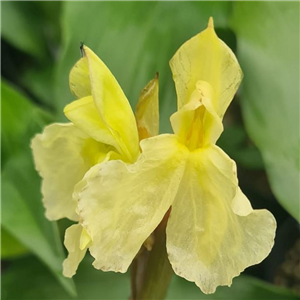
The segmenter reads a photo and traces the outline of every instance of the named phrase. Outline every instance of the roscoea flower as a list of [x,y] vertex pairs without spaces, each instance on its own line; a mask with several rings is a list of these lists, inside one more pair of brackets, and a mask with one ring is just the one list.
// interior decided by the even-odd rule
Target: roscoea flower
[[[135,118],[129,103],[116,80],[104,63],[87,47],[83,45],[83,56],[71,70],[69,81],[71,91],[78,99],[65,107],[64,112],[66,116],[71,122],[66,124],[60,123],[51,124],[45,128],[43,133],[35,136],[31,144],[36,168],[43,179],[42,186],[43,202],[46,209],[46,217],[50,220],[57,220],[65,217],[75,221],[79,220],[77,209],[77,202],[72,198],[75,187],[80,189],[80,181],[88,170],[96,164],[115,159],[119,159],[127,163],[134,163],[139,154],[139,140],[154,135],[158,134],[158,78],[152,79],[142,92],[138,104]],[[84,228],[79,223],[69,227],[66,231],[65,238],[65,244],[69,254],[63,265],[64,275],[69,277],[73,276],[88,247],[93,242]],[[75,186],[79,183],[79,187]]]
[[[246,267],[261,262],[269,253],[273,245],[276,223],[272,214],[266,210],[253,210],[249,201],[239,188],[235,163],[215,144],[223,129],[222,118],[242,79],[242,73],[236,58],[231,50],[216,36],[211,18],[207,28],[181,46],[170,62],[178,98],[178,111],[170,117],[174,134],[165,134],[146,139],[140,142],[141,153],[134,164],[131,160],[110,160],[94,166],[88,171],[75,190],[74,197],[78,202],[78,211],[81,223],[92,240],[89,250],[95,260],[93,264],[97,269],[125,272],[145,240],[154,230],[171,206],[171,211],[166,230],[167,238],[167,250],[170,262],[176,274],[196,283],[204,293],[213,293],[218,285],[230,285],[233,277],[239,275]],[[126,128],[125,122],[122,127]]]

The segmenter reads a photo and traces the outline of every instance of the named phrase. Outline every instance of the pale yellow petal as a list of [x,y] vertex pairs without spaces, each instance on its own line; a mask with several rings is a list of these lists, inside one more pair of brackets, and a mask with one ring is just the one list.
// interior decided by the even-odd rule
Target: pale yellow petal
[[89,235],[85,229],[81,225],[82,229],[82,230],[79,242],[79,246],[80,250],[84,250],[84,249],[88,248],[89,244],[91,243],[91,239]]
[[71,92],[79,99],[85,97],[92,95],[91,91],[91,87],[89,75],[89,71],[88,62],[86,56],[84,56],[77,62],[71,70],[69,76],[69,84]]
[[92,96],[89,96],[84,98],[74,101],[66,106],[64,110],[64,113],[69,120],[88,135],[97,141],[106,144],[113,146],[116,150],[122,153],[120,146],[107,125],[103,121],[101,117],[100,113],[94,103]]
[[261,262],[269,253],[273,245],[276,225],[273,215],[266,210],[253,210],[249,202],[238,187],[235,164],[225,153],[215,146],[192,152],[189,157],[184,177],[178,190],[167,226],[167,249],[170,261],[176,274],[196,283],[204,293],[213,293],[218,285],[231,285],[233,277],[237,276],[247,267]]
[[199,80],[208,82],[212,86],[214,93],[212,101],[218,115],[222,118],[236,91],[242,79],[242,72],[234,54],[226,44],[218,38],[215,32],[211,21],[206,29],[183,44],[171,59],[170,64],[174,79],[178,98],[178,109],[185,105],[190,99],[196,84]]
[[[71,226],[66,230],[64,244],[68,251],[68,257],[64,260],[63,265],[63,275],[66,277],[71,277],[76,274],[77,269],[79,264],[82,260],[86,254],[87,248],[91,241],[88,235],[85,230],[80,224],[76,224]],[[82,239],[85,239],[83,248],[82,246]]]
[[140,140],[150,137],[158,135],[159,131],[159,101],[158,99],[159,95],[159,91],[158,74],[154,79],[150,81],[140,94],[139,101],[137,105],[135,113],[139,136]]
[[117,81],[108,68],[92,50],[85,46],[84,45],[83,49],[88,61],[91,86],[92,95],[96,105],[101,115],[103,122],[108,126],[123,152],[126,157],[127,155],[130,161],[135,161],[139,152],[139,142],[137,128],[135,118],[129,103]]
[[155,229],[172,203],[177,191],[178,186],[184,170],[185,162],[184,158],[188,153],[187,149],[180,144],[176,136],[172,135],[162,135],[141,141],[142,153],[135,164],[127,165],[121,161],[110,161],[93,167],[85,176],[83,185],[77,196],[79,200],[78,204],[81,221],[93,241],[89,248],[90,252],[95,259],[94,267],[106,271],[126,272],[133,259],[144,242]]
[[241,216],[245,216],[249,215],[252,211],[252,207],[249,201],[246,196],[242,193],[241,189],[238,187],[236,194],[232,202],[232,209],[234,213]]
[[98,163],[104,159],[109,151],[106,146],[93,140],[81,130],[77,128],[72,124],[53,124],[46,127],[43,133],[35,136],[31,143],[32,150],[36,168],[43,179],[42,184],[43,203],[46,209],[46,217],[51,220],[56,220],[66,217],[72,220],[77,220],[78,217],[75,211],[76,207],[76,202],[72,199],[72,195],[75,185],[81,180],[88,169],[93,165]]

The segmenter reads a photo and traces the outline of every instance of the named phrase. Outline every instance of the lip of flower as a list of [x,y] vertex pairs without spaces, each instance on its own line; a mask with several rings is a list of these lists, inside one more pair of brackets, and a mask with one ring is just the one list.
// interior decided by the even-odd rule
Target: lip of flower
[[125,272],[143,243],[154,230],[170,207],[172,207],[166,230],[168,257],[176,274],[196,283],[204,293],[213,293],[218,285],[230,285],[233,277],[239,275],[246,267],[258,263],[266,257],[273,246],[276,224],[274,217],[266,210],[253,210],[249,201],[239,188],[235,164],[215,143],[222,131],[222,118],[237,89],[243,75],[233,53],[215,34],[212,19],[209,20],[208,28],[185,43],[176,53],[170,62],[178,98],[178,110],[171,118],[174,134],[165,134],[143,140],[140,144],[142,151],[135,163],[127,164],[119,160],[109,161],[93,167],[87,173],[81,188],[73,195],[78,201],[78,211],[82,224],[94,242],[88,247],[95,260],[93,264],[97,269]]

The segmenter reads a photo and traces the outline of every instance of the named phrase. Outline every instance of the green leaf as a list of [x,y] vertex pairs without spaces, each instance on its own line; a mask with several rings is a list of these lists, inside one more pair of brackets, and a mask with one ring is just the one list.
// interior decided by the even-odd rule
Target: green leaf
[[93,50],[108,66],[119,82],[133,107],[137,104],[141,90],[159,71],[161,130],[163,132],[171,131],[169,118],[176,108],[176,96],[169,65],[169,61],[181,44],[205,28],[210,16],[214,16],[216,26],[226,27],[231,4],[227,2],[154,2],[90,2],[88,6],[83,2],[64,2],[64,7],[62,19],[62,39],[64,43],[62,47],[62,55],[57,69],[55,101],[59,118],[63,117],[62,111],[64,106],[74,99],[69,91],[68,80],[68,75],[72,67],[80,57],[79,45],[82,41]]
[[186,299],[193,300],[191,299],[216,300],[230,299],[233,300],[250,300],[254,299],[265,300],[294,300],[298,299],[298,296],[292,292],[286,289],[272,285],[258,279],[243,275],[241,275],[233,280],[233,283],[231,287],[218,287],[215,293],[210,295],[207,295],[200,292],[198,287],[193,284],[182,279],[178,277],[174,277],[172,282],[170,288],[167,299]]
[[231,158],[235,160],[237,164],[249,169],[259,170],[264,169],[264,167],[261,155],[257,148],[254,145],[250,144],[247,138],[247,134],[244,128],[240,125],[231,125],[226,127],[220,138],[217,143]]
[[44,27],[36,24],[41,24],[41,15],[39,11],[34,3],[26,3],[18,1],[7,1],[2,3],[1,4],[1,18],[2,16],[1,25],[1,36],[10,43],[17,48],[31,55],[36,57],[41,58],[45,57],[46,49],[46,42],[43,36]]
[[75,294],[75,289],[72,280],[62,277],[62,262],[64,258],[61,241],[55,223],[48,222],[44,215],[44,210],[41,199],[40,187],[41,181],[34,167],[31,151],[29,146],[30,140],[37,130],[40,131],[51,117],[46,113],[37,107],[24,96],[2,81],[1,88],[2,101],[1,105],[2,111],[2,150],[5,155],[5,164],[2,163],[2,204],[1,225],[7,232],[42,260],[50,269],[56,277],[70,294]]
[[52,116],[33,104],[19,91],[2,79],[1,82],[1,144],[2,168],[5,164],[5,161],[10,157],[22,151],[24,145],[29,145],[30,138],[39,130],[41,130],[44,125],[53,119]]
[[[50,275],[46,269],[33,257],[27,257],[15,261],[10,268],[2,273],[2,299],[50,299],[52,300],[71,299]],[[241,275],[233,280],[232,287],[219,287],[214,295],[204,295],[195,284],[178,277],[174,276],[169,289],[167,299],[173,300],[180,299],[205,299],[215,299],[250,300],[254,299],[265,300],[297,300],[298,296],[287,290],[250,277]],[[130,281],[129,274],[124,274],[109,272],[104,272],[94,269],[91,264],[93,259],[88,256],[83,261],[74,280],[78,289],[78,299],[84,300],[97,299],[110,299],[125,300],[129,298],[130,292]],[[18,290],[14,287],[18,281]]]
[[[55,64],[56,58],[59,52],[59,46],[61,29],[59,20],[60,16],[61,1],[9,1],[2,4],[2,38],[11,45],[29,55],[24,55],[22,52],[18,60],[21,66],[15,64],[15,50],[11,54],[6,52],[4,53],[10,55],[6,61],[12,60],[13,67],[9,71],[8,77],[24,87],[41,102],[45,103],[48,107],[53,108],[53,71]],[[10,51],[11,47],[6,47],[6,51]],[[8,73],[7,66],[5,74]]]
[[[2,299],[39,299],[60,300],[73,299],[57,283],[49,273],[37,260],[32,257],[22,259],[18,259],[13,263],[11,268],[2,273],[1,283],[2,291]],[[129,276],[119,273],[107,272],[105,273],[92,267],[92,261],[91,257],[86,257],[80,266],[74,280],[76,284],[78,293],[78,299],[85,299],[89,300],[94,299],[128,299],[130,292],[130,281]],[[14,288],[18,282],[18,289]]]
[[8,259],[12,259],[16,257],[24,255],[24,254],[28,253],[28,249],[24,246],[16,239],[10,234],[2,227],[1,228],[1,259],[3,260]]
[[54,100],[53,78],[55,66],[53,62],[52,65],[47,64],[43,64],[40,68],[31,69],[27,69],[22,75],[21,81],[24,86],[40,101],[50,109],[54,110]]
[[75,289],[71,280],[62,276],[62,262],[64,257],[61,246],[61,242],[58,236],[58,232],[55,228],[56,224],[52,224],[45,219],[41,202],[41,196],[39,192],[40,181],[33,167],[28,151],[25,150],[19,157],[15,156],[8,161],[2,173],[2,188],[1,192],[2,200],[2,206],[1,223],[7,232],[20,242],[28,249],[43,261],[49,268],[64,287],[69,293],[75,295]]
[[238,57],[244,73],[244,78],[241,93],[241,104],[247,130],[262,154],[268,176],[273,192],[284,208],[295,218],[300,222],[299,191],[299,66],[299,2],[236,2],[234,14],[232,21],[232,26],[236,33],[238,42]]

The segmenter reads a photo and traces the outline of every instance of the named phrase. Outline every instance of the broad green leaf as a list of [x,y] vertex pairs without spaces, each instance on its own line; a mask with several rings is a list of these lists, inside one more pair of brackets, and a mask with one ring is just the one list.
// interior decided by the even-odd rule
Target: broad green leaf
[[[1,33],[4,40],[9,43],[9,47],[6,47],[4,53],[10,56],[5,60],[8,64],[14,64],[10,70],[10,78],[24,87],[41,102],[45,103],[48,107],[53,108],[53,71],[58,53],[58,47],[60,40],[60,35],[61,31],[59,19],[60,15],[61,1],[9,1],[2,3],[1,20],[2,29]],[[17,60],[20,62],[20,66],[13,61],[17,52],[15,50],[10,53],[5,52],[11,50],[11,46],[23,52]]]
[[198,33],[206,27],[209,16],[214,16],[216,27],[226,27],[231,4],[227,2],[152,2],[89,2],[89,6],[82,2],[64,2],[62,21],[63,37],[62,53],[57,70],[55,99],[58,115],[62,118],[62,108],[73,99],[68,87],[68,73],[80,56],[79,46],[82,41],[95,52],[107,65],[117,79],[134,108],[143,88],[159,71],[161,132],[171,131],[169,117],[176,108],[176,98],[175,89],[169,65],[169,61],[178,48],[187,40]]
[[[8,1],[2,3],[1,11],[2,23],[1,33],[4,40],[9,43],[9,47],[5,47],[4,55],[8,53],[9,57],[5,60],[8,64],[12,63],[13,67],[10,70],[10,78],[14,80],[24,87],[41,102],[53,108],[53,71],[58,51],[58,47],[60,40],[60,35],[61,31],[59,19],[60,15],[60,10],[62,2],[58,1]],[[5,52],[11,50],[11,46],[21,51],[19,60],[20,66],[13,61],[17,52],[15,50],[10,53]]]
[[76,292],[72,280],[63,277],[62,272],[62,262],[64,257],[61,246],[61,242],[59,238],[55,223],[52,224],[44,218],[43,209],[41,202],[41,196],[39,192],[39,187],[40,181],[32,166],[32,162],[28,153],[25,152],[18,157],[16,156],[8,161],[2,174],[1,205],[2,210],[1,217],[1,223],[7,232],[19,241],[28,249],[41,259],[49,268],[64,287],[69,293],[74,295]]
[[233,124],[226,127],[220,138],[217,143],[232,159],[236,161],[237,164],[242,166],[248,169],[260,170],[264,169],[264,167],[261,155],[257,148],[248,140],[247,134],[244,129],[241,125]]
[[60,39],[60,25],[58,21],[60,15],[61,1],[52,2],[44,1],[8,1],[1,4],[1,36],[14,47],[39,60],[43,59],[43,63],[48,63],[56,54],[56,49],[55,48]]
[[[72,299],[61,287],[54,279],[45,267],[32,257],[18,259],[12,264],[11,268],[2,273],[1,283],[2,291],[1,290],[2,299],[16,299],[20,300],[25,299],[61,300]],[[98,299],[107,299],[128,300],[130,293],[130,280],[128,275],[110,272],[105,273],[92,267],[92,261],[91,257],[86,257],[86,259],[81,263],[77,274],[74,278],[77,287],[78,295],[78,299],[85,300]],[[19,287],[16,290],[16,281]]]
[[240,275],[240,276],[234,279],[231,287],[219,287],[214,294],[207,295],[200,292],[198,288],[193,284],[182,279],[178,277],[174,277],[172,282],[170,288],[167,299],[174,300],[178,299],[218,300],[230,299],[231,300],[252,300],[256,299],[261,300],[295,300],[299,297],[291,291],[283,288],[279,287],[273,285],[252,277],[244,275]]
[[7,232],[42,260],[50,269],[61,283],[71,294],[75,294],[75,290],[71,280],[66,279],[62,275],[62,263],[64,256],[62,249],[62,244],[55,224],[46,220],[42,203],[42,196],[40,192],[40,179],[34,168],[32,156],[29,146],[30,140],[35,133],[42,130],[51,117],[35,105],[21,93],[2,81],[1,88],[1,99],[2,151],[5,159],[2,163],[2,177],[1,204],[2,208],[1,217],[1,225]]
[[1,259],[3,260],[8,259],[12,259],[16,257],[21,256],[28,253],[28,249],[24,246],[16,239],[3,228],[1,226]]
[[28,145],[31,138],[36,132],[42,129],[42,127],[52,119],[50,115],[32,103],[19,91],[2,79],[1,82],[1,145],[2,167],[4,166],[7,159],[12,156],[22,151],[24,144]]
[[43,26],[36,25],[42,21],[40,12],[37,7],[34,3],[30,3],[30,4],[18,1],[9,1],[1,3],[1,36],[10,43],[17,48],[27,53],[32,56],[40,58],[44,58],[46,51],[46,41],[43,37],[44,32]]
[[238,57],[245,75],[241,92],[241,104],[247,130],[262,154],[271,187],[275,195],[285,209],[300,222],[299,204],[299,78],[299,2],[234,2],[235,9],[232,21],[232,26],[236,33],[238,44]]
[[54,91],[53,87],[54,85],[53,81],[53,77],[55,66],[54,62],[52,62],[52,65],[46,64],[42,64],[40,68],[32,69],[26,69],[21,78],[22,83],[35,97],[52,111],[54,108]]
[[[52,300],[71,299],[50,275],[48,271],[33,257],[27,257],[15,261],[10,268],[2,273],[2,299],[50,299]],[[254,299],[265,300],[297,300],[298,296],[287,290],[264,282],[254,278],[243,275],[233,280],[232,287],[219,287],[214,295],[204,295],[194,284],[176,276],[173,277],[168,292],[167,299],[174,300],[180,299],[217,300],[231,299],[234,300],[250,300]],[[75,282],[78,289],[78,299],[84,300],[99,299],[108,299],[125,300],[129,298],[130,292],[130,281],[129,274],[124,274],[109,272],[103,272],[95,269],[91,266],[92,258],[87,256],[80,266],[77,274],[75,277]],[[14,287],[18,281],[18,290]]]

